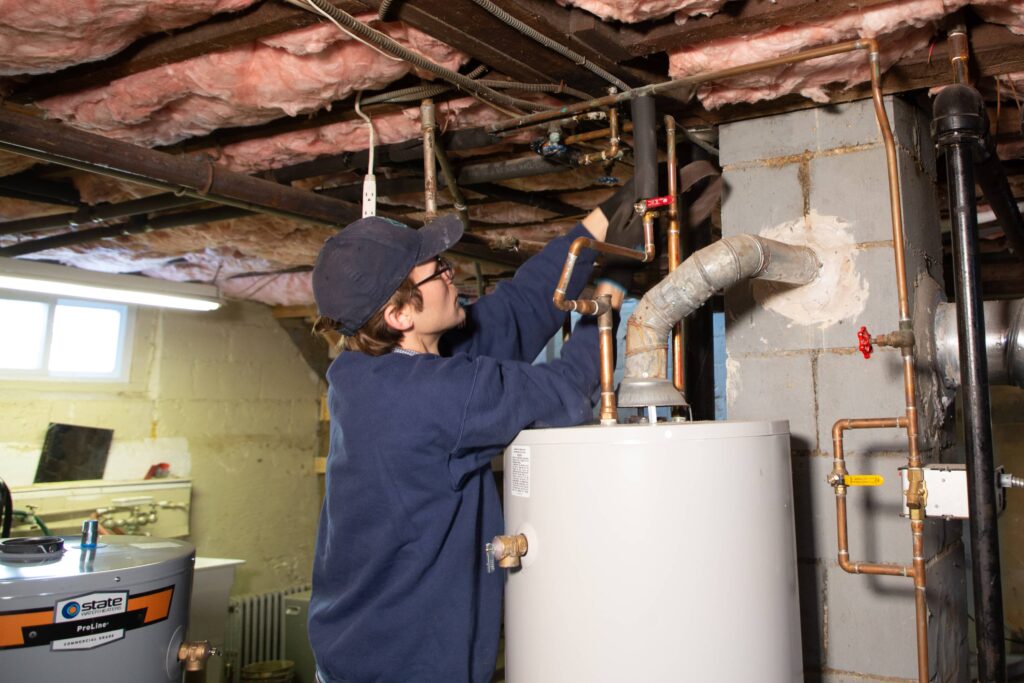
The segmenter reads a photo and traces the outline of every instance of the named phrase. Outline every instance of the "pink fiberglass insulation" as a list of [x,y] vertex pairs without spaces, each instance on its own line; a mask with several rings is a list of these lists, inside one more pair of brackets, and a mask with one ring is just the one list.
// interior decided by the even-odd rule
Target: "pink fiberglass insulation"
[[[488,204],[468,206],[471,227],[483,224],[508,225],[529,225],[543,223],[557,214],[540,209],[510,202],[496,202]],[[427,215],[423,212],[414,212],[407,215],[410,220],[425,221]],[[440,213],[454,212],[450,205],[444,205]]]
[[972,0],[971,4],[973,8],[981,18],[988,22],[1005,25],[1014,33],[1024,35],[1024,0]]
[[[369,141],[369,133],[365,121],[357,119],[310,129],[290,132],[228,145],[216,152],[218,163],[236,171],[249,173],[268,168],[275,168],[313,159],[318,156],[367,149]],[[436,104],[436,114],[439,127],[444,130],[483,125],[506,117],[469,97]],[[399,112],[372,118],[377,144],[389,144],[421,136],[420,110],[418,105]]]
[[605,19],[629,23],[633,23],[660,18],[676,13],[684,18],[700,14],[709,15],[718,11],[728,0],[557,0],[560,5],[573,5]]
[[[359,90],[378,89],[412,71],[412,65],[391,58],[350,38],[331,24],[315,25],[124,77],[104,86],[38,102],[50,117],[114,138],[148,146],[167,145],[223,127],[257,125],[286,115],[293,116],[318,110]],[[382,25],[381,29],[399,42],[427,58],[454,70],[468,58],[462,53],[416,30],[397,22]]]
[[37,161],[29,157],[17,154],[0,151],[0,177],[14,174],[27,169],[35,165]]
[[105,58],[121,50],[140,36],[190,25],[217,13],[240,10],[252,4],[255,0],[11,0],[0,0],[0,75],[34,74],[50,72],[76,64]]
[[7,221],[46,215],[70,212],[71,207],[43,203],[13,198],[0,197],[0,221]]
[[224,250],[210,250],[205,252],[193,253],[181,259],[144,270],[143,274],[160,279],[209,283],[218,286],[222,295],[228,298],[250,300],[272,305],[308,305],[313,303],[310,274],[306,272],[246,276],[247,273],[273,271],[274,265],[257,259],[239,258]]
[[94,205],[104,201],[114,203],[127,201],[166,192],[165,190],[91,173],[83,172],[73,175],[72,181],[79,193],[81,200],[86,203]]
[[[753,35],[741,36],[690,47],[670,53],[669,76],[676,78],[760,61],[810,48],[862,37],[879,38],[883,70],[903,56],[926,47],[934,31],[934,22],[966,5],[968,0],[900,0],[867,9],[850,11],[823,22],[781,27]],[[701,87],[697,92],[701,101],[708,109],[739,102],[755,102],[795,92],[816,101],[827,102],[824,85],[838,83],[846,87],[869,80],[867,62],[863,51],[851,53],[754,73]]]
[[174,256],[183,256],[191,252],[201,252],[220,249],[229,246],[233,253],[241,257],[262,259],[278,268],[312,264],[325,240],[337,232],[336,228],[305,223],[266,215],[246,217],[184,228],[163,230],[132,236],[130,243],[152,252]]

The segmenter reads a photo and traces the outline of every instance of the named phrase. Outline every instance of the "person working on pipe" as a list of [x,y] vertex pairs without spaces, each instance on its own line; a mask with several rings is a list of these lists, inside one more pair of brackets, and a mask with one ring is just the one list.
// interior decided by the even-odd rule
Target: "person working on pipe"
[[[465,307],[459,303],[451,265],[440,254],[458,241],[464,229],[456,215],[440,217],[417,231],[379,216],[360,219],[330,238],[321,250],[313,274],[313,291],[321,317],[317,326],[342,332],[346,349],[328,369],[331,434],[325,493],[315,552],[308,632],[322,683],[489,682],[498,650],[503,574],[486,572],[484,545],[502,531],[502,511],[489,463],[521,430],[540,421],[552,426],[570,426],[590,421],[600,372],[596,318],[581,318],[558,360],[540,365],[531,364],[568,315],[553,306],[552,296],[571,242],[582,235],[632,248],[642,241],[640,223],[632,217],[633,188],[630,182],[562,237],[556,238],[492,293]],[[616,280],[598,282],[596,295],[610,294],[617,309],[631,274],[618,268],[608,274]],[[566,294],[577,298],[591,272],[595,252],[583,252]]]

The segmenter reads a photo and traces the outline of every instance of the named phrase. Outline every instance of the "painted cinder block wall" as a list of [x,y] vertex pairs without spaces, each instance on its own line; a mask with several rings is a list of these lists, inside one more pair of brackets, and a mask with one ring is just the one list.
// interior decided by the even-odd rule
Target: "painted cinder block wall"
[[0,476],[15,484],[31,483],[47,425],[54,421],[115,430],[105,479],[141,479],[153,462],[169,462],[175,475],[192,477],[191,539],[200,555],[245,559],[236,572],[235,594],[275,590],[309,582],[321,488],[312,467],[318,444],[318,406],[320,382],[265,305],[232,302],[216,312],[198,313],[136,308],[130,380],[124,383],[0,381]]
[[[758,233],[789,221],[849,234],[857,249],[848,264],[863,286],[861,301],[847,317],[828,325],[767,310],[749,282],[726,292],[727,401],[729,419],[786,418],[790,420],[804,659],[807,681],[917,681],[913,586],[909,578],[850,575],[837,566],[835,494],[825,480],[832,467],[831,426],[840,418],[885,417],[905,414],[900,357],[897,349],[878,349],[870,361],[858,354],[856,331],[864,324],[874,335],[898,329],[898,314],[885,156],[870,100],[724,125],[721,129],[721,160],[727,187],[723,207],[723,234]],[[845,443],[849,472],[883,474],[886,484],[876,489],[851,489],[848,500],[851,559],[865,561],[911,563],[910,524],[898,515],[903,505],[897,469],[906,463],[906,436],[900,429],[849,433]],[[915,291],[940,292],[942,257],[935,189],[935,164],[926,115],[905,102],[888,98],[885,104],[896,135],[907,241],[907,277]],[[967,681],[966,591],[960,523],[928,520],[926,527],[931,680]],[[923,457],[927,463],[951,459],[949,427],[922,419]],[[850,291],[836,291],[831,297],[838,306]],[[936,414],[934,392],[923,391]],[[930,377],[922,376],[919,383],[927,388]]]

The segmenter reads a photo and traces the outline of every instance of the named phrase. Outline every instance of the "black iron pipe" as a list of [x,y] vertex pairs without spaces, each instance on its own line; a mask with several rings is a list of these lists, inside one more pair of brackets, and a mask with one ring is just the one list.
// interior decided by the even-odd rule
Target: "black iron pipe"
[[0,107],[0,149],[59,164],[179,193],[199,199],[294,219],[331,225],[343,225],[359,217],[359,207],[347,202],[216,167],[212,161],[195,157],[173,155],[84,132],[63,124],[39,119]]
[[998,532],[986,348],[984,333],[985,327],[978,261],[977,216],[975,199],[974,156],[980,145],[987,122],[982,98],[974,88],[958,84],[948,86],[937,96],[934,106],[933,130],[939,149],[945,152],[955,268],[955,289],[957,309],[965,447],[967,467],[969,518],[979,682],[1002,683],[1006,681],[1006,665]]
[[168,193],[117,203],[102,203],[94,206],[84,205],[77,211],[4,222],[0,223],[0,235],[24,234],[43,230],[59,228],[71,228],[91,223],[96,223],[158,211],[178,208],[203,203],[200,199]]
[[253,213],[236,207],[222,206],[216,208],[165,215],[146,220],[132,220],[115,225],[79,231],[68,232],[48,237],[16,243],[4,248],[0,248],[0,257],[16,257],[57,248],[72,246],[122,236],[188,226],[236,218]]
[[650,198],[660,196],[658,186],[658,163],[656,134],[657,128],[654,96],[644,95],[631,100],[631,116],[633,124],[633,144],[635,168],[633,177],[638,198]]
[[24,171],[20,173],[0,178],[0,196],[4,196],[32,201],[72,207],[78,207],[82,203],[77,190],[70,184],[42,181]]

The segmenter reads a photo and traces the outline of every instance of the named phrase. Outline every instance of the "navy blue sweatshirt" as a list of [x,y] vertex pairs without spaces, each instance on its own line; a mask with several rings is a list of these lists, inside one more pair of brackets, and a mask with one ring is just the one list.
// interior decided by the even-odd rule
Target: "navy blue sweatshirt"
[[[572,239],[590,234],[579,224],[566,236],[557,238],[520,268],[515,277],[467,308],[467,325],[442,337],[442,355],[396,352],[376,357],[357,352],[343,352],[328,369],[331,440],[314,563],[309,636],[324,683],[487,683],[492,676],[498,645],[504,572],[486,573],[484,545],[503,531],[502,512],[489,463],[523,429],[541,420],[548,426],[570,426],[588,421],[592,415],[591,397],[600,379],[595,319],[582,318],[557,361],[541,365],[530,364],[566,318],[550,301]],[[582,253],[567,294],[575,299],[589,277],[594,254]]]

